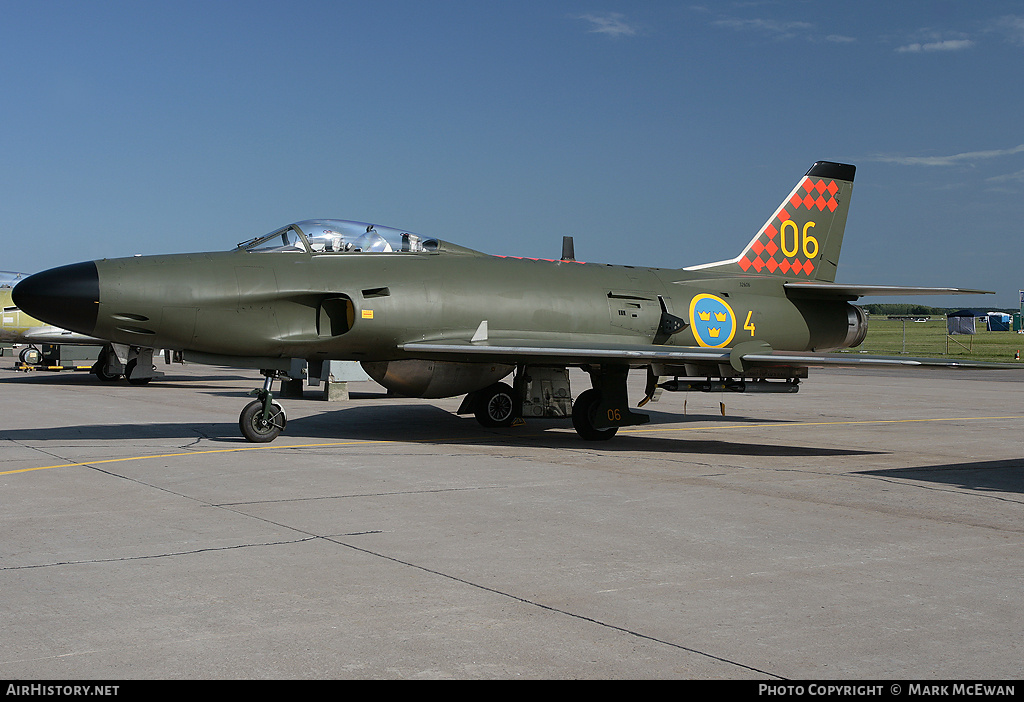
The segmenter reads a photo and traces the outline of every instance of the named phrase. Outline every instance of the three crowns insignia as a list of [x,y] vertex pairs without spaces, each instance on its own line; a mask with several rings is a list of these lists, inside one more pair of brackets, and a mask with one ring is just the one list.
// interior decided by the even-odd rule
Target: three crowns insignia
[[[698,318],[702,321],[710,321],[711,317],[711,311],[698,311],[697,314]],[[716,312],[714,313],[716,321],[721,322],[727,321],[729,315],[725,312]]]

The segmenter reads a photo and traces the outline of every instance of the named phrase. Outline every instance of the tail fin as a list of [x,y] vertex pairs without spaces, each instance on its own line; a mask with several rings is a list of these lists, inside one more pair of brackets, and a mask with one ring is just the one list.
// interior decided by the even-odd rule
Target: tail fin
[[856,166],[822,161],[815,163],[738,257],[732,260],[690,267],[686,269],[741,274],[775,275],[792,279],[834,282],[849,206]]

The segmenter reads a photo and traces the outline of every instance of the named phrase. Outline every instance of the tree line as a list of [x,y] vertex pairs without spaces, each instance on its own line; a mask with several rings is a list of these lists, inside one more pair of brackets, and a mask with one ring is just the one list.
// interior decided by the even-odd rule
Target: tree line
[[[860,305],[866,312],[872,315],[924,315],[944,316],[964,308],[934,307],[911,303],[872,303]],[[1020,311],[1016,309],[987,308],[971,308],[981,313],[992,311],[1001,311],[1011,314]]]

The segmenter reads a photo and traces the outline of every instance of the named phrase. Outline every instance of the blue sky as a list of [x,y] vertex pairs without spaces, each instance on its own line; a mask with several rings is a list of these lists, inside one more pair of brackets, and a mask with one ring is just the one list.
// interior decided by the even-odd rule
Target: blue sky
[[580,260],[672,267],[722,260],[738,253],[814,160],[857,164],[857,178],[838,281],[995,288],[996,297],[919,299],[934,304],[1013,307],[1024,284],[1024,3],[995,1],[723,2],[490,1],[475,0],[72,2],[0,0],[0,110],[2,270],[33,271],[90,258],[222,249],[290,222],[310,218],[354,219],[407,229],[497,254],[558,257],[562,235],[573,235]]

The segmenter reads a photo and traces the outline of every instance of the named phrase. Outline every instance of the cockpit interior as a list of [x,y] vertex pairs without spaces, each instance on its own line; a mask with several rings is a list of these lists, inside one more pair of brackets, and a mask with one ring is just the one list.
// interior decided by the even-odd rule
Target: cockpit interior
[[436,251],[440,243],[434,238],[424,238],[406,231],[366,223],[343,220],[308,220],[291,224],[264,235],[238,245],[237,250],[259,253],[272,252],[289,252],[319,254],[334,253],[362,253],[367,252],[386,253],[403,252],[412,253]]

